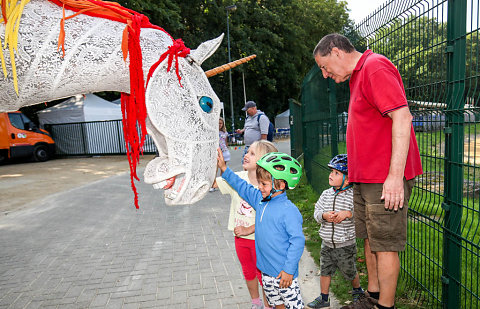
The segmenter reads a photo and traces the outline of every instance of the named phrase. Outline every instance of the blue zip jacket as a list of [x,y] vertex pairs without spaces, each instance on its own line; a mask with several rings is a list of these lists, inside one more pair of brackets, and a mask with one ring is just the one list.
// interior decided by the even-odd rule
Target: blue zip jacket
[[298,265],[304,250],[305,240],[302,229],[303,219],[298,209],[287,197],[286,192],[272,198],[269,202],[262,202],[263,197],[260,191],[234,173],[231,169],[227,168],[222,177],[237,191],[240,196],[256,210],[255,227],[255,240],[257,263],[257,268],[262,272],[273,277],[277,277],[282,270],[289,274],[293,275],[294,278],[298,277]]

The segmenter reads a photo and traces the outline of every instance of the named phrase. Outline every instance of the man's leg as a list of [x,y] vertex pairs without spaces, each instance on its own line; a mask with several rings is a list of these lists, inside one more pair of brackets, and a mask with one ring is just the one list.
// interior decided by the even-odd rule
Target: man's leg
[[380,290],[378,277],[377,270],[377,259],[375,253],[371,252],[370,248],[370,244],[368,239],[364,239],[364,251],[368,277],[368,282],[367,291],[372,292],[379,292]]
[[[414,180],[404,181],[404,207],[397,212],[391,211],[386,211],[384,201],[380,199],[382,188],[382,184],[363,184],[365,189],[366,214],[370,219],[367,224],[368,234],[368,241],[365,242],[366,257],[369,258],[368,251],[374,254],[376,260],[367,261],[367,269],[369,263],[376,262],[376,273],[371,274],[377,277],[377,282],[380,293],[378,300],[380,305],[387,307],[393,307],[395,300],[395,295],[400,266],[398,252],[405,250],[407,227],[408,201],[414,184]],[[375,282],[371,282],[369,268],[369,288],[375,288]]]
[[[354,183],[354,218],[356,237],[364,240],[364,250],[366,266],[367,266],[368,282],[367,291],[373,293],[379,293],[379,287],[377,273],[377,265],[375,253],[371,252],[370,246],[370,242],[368,238],[367,225],[366,204],[369,197],[368,190],[365,193],[365,188],[368,189],[368,185],[369,184]],[[381,192],[379,192],[380,196]]]
[[378,280],[380,287],[380,293],[379,304],[386,307],[390,307],[394,305],[397,282],[398,277],[400,268],[400,263],[399,259],[398,252],[376,252],[377,264],[379,270],[378,275]]

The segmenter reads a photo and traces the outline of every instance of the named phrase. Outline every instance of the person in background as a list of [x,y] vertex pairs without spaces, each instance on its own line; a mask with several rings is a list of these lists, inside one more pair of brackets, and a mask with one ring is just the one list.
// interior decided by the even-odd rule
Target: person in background
[[[246,201],[242,199],[234,189],[222,178],[218,176],[217,181],[221,194],[229,194],[231,197],[230,212],[228,225],[228,229],[233,231],[235,238],[235,247],[237,255],[241,265],[246,284],[252,300],[252,309],[263,308],[260,298],[258,284],[262,285],[261,280],[261,274],[256,265],[255,238],[255,225],[256,211]],[[244,159],[243,166],[244,171],[236,172],[237,175],[251,184],[255,187],[259,187],[256,176],[256,162],[265,154],[278,151],[274,144],[268,141],[262,140],[253,143],[250,147]],[[265,309],[269,307],[264,295],[264,301]]]
[[412,124],[412,116],[409,110],[402,79],[396,67],[384,56],[367,50],[363,53],[357,51],[348,39],[344,36],[335,33],[324,36],[313,50],[313,56],[324,77],[331,77],[337,84],[349,80],[350,94],[346,140],[349,163],[349,181],[354,184],[354,210],[356,237],[364,240],[364,245],[368,278],[368,297],[346,308],[394,308],[395,295],[400,267],[399,251],[404,251],[406,246],[408,201],[415,181],[415,177],[423,173],[420,158],[419,151]]
[[[243,134],[245,147],[243,156],[245,156],[251,144],[256,141],[261,140],[266,140],[268,135],[268,131],[270,122],[268,117],[260,110],[257,109],[257,104],[253,101],[247,101],[241,111],[245,111],[247,115],[243,129],[237,129],[235,133]],[[243,157],[242,158],[243,163]]]
[[[226,163],[231,160],[230,159],[230,155],[231,156],[230,152],[228,148],[228,134],[226,130],[224,119],[221,116],[219,119],[219,147],[221,150],[223,154]],[[215,192],[218,187],[216,180],[214,180],[214,182],[209,190],[211,192]],[[220,172],[220,177],[222,174],[220,170]]]

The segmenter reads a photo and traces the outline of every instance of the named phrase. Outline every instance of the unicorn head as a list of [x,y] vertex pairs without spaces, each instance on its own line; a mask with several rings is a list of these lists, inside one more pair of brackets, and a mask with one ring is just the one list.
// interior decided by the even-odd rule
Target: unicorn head
[[[210,85],[204,72],[200,66],[219,46],[224,35],[203,43],[195,50],[179,54],[170,52],[178,42],[162,29],[153,25],[133,31],[129,25],[117,21],[117,14],[114,19],[94,17],[69,11],[76,2],[71,0],[63,13],[57,1],[38,0],[16,6],[18,11],[14,16],[21,16],[21,26],[8,36],[10,44],[17,42],[12,35],[18,35],[18,45],[1,63],[12,70],[0,83],[0,111],[16,110],[23,106],[45,102],[78,94],[105,91],[116,91],[143,96],[143,84],[138,76],[147,76],[155,68],[147,85],[145,101],[147,115],[146,126],[158,149],[160,155],[147,165],[144,174],[144,182],[152,184],[157,188],[165,188],[166,204],[187,204],[196,202],[204,196],[214,179],[216,170],[216,150],[218,143],[219,100]],[[143,121],[144,110],[142,104],[138,110],[134,104],[124,104],[134,111],[141,110],[141,117],[126,122],[128,129],[125,135],[136,146],[139,139],[136,135],[136,124]],[[136,206],[138,207],[135,184],[138,147],[127,147],[131,153],[134,148],[135,158],[129,157]],[[123,41],[126,28],[132,36],[127,42],[136,42],[140,45],[125,54]],[[7,38],[4,23],[0,23],[0,42]],[[93,6],[112,6],[101,1],[87,1]],[[132,11],[126,11],[120,17],[130,16]],[[128,69],[132,64],[135,69],[134,74]],[[114,13],[123,12],[117,5]],[[132,89],[137,82],[142,87]],[[65,22],[63,15],[71,17]],[[9,19],[9,23],[15,23],[16,19]],[[227,64],[229,69],[236,65]],[[168,53],[168,58],[161,58]],[[103,16],[103,8],[99,14]],[[141,54],[134,52],[140,50]]]
[[147,123],[147,130],[153,139],[160,155],[147,164],[144,174],[144,181],[159,189],[163,188],[166,202],[171,205],[193,203],[201,199],[207,192],[213,182],[216,171],[216,149],[218,145],[218,123],[220,108],[220,101],[211,87],[205,74],[200,66],[219,46],[223,37],[223,33],[220,37],[203,43],[186,58],[178,58],[179,74],[181,78],[181,85],[175,70],[166,71],[168,64],[166,60],[157,67],[150,80],[146,91]]

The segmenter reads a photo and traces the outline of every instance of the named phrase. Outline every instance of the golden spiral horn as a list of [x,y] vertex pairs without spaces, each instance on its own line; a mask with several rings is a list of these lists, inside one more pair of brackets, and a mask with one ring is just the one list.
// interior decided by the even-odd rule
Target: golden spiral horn
[[257,56],[254,54],[249,56],[248,56],[231,62],[217,67],[207,71],[205,73],[208,78],[224,72],[244,63],[245,63],[255,58]]

